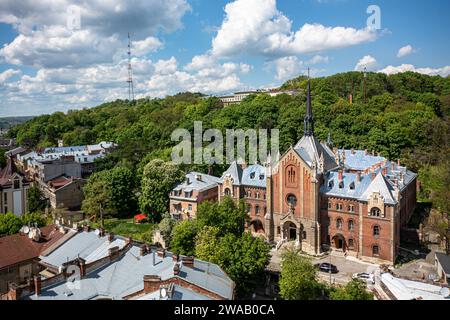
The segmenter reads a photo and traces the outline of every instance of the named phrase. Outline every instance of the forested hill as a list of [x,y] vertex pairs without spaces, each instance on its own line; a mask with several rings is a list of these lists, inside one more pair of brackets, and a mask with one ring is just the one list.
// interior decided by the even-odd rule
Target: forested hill
[[[162,99],[140,99],[133,106],[127,101],[118,100],[89,109],[39,116],[10,130],[9,134],[17,138],[18,143],[32,147],[55,146],[58,139],[63,139],[66,145],[87,144],[105,140],[116,141],[120,147],[104,166],[108,168],[118,164],[135,169],[141,160],[157,157],[168,159],[174,143],[170,141],[170,135],[175,128],[183,127],[192,130],[194,121],[202,120],[204,130],[210,127],[222,129],[231,128],[279,128],[282,152],[302,136],[304,119],[306,78],[300,77],[283,83],[282,89],[302,89],[297,96],[280,95],[275,97],[266,95],[250,96],[239,105],[224,107],[217,98],[206,98],[199,94],[184,93]],[[450,78],[434,77],[408,72],[389,76],[378,73],[368,73],[366,80],[366,101],[363,95],[363,75],[359,72],[348,72],[326,77],[311,79],[312,98],[316,135],[320,140],[325,140],[329,132],[335,146],[349,148],[353,147],[372,150],[392,159],[399,158],[415,171],[422,169],[421,174],[425,179],[434,179],[433,174],[439,176],[449,172],[448,165],[449,141]],[[353,92],[353,104],[349,103],[348,96]]]

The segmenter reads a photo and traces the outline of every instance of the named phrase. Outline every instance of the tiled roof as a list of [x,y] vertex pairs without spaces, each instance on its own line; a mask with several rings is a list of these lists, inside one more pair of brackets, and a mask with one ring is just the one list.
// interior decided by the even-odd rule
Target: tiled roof
[[233,161],[230,166],[223,174],[219,181],[219,182],[223,182],[225,177],[226,176],[230,175],[233,179],[233,184],[236,185],[240,185],[241,183],[242,175],[243,171],[241,166],[236,162],[238,161]]
[[[140,249],[137,245],[133,245],[123,256],[112,262],[90,273],[80,280],[81,290],[69,290],[65,281],[52,286],[42,288],[41,295],[37,296],[33,295],[26,297],[26,299],[53,300],[51,299],[66,300],[81,300],[94,299],[97,297],[107,297],[113,299],[122,299],[126,296],[139,291],[143,289],[143,279],[144,275],[155,275],[160,276],[163,281],[174,276],[173,272],[174,262],[170,253],[163,258],[155,256],[155,266],[152,262],[153,258],[151,253],[140,257]],[[178,276],[189,282],[229,299],[233,298],[234,283],[217,265],[202,261],[194,260],[193,268],[181,265]],[[173,299],[178,299],[204,298],[186,288],[182,289],[178,288],[178,294]],[[78,242],[75,236],[72,241],[67,242],[63,247],[73,242]],[[150,294],[145,297],[150,300],[154,297]],[[54,253],[58,253],[57,249]]]
[[40,242],[36,242],[28,238],[28,236],[22,233],[18,233],[13,235],[2,237],[0,239],[0,269],[12,265],[25,261],[36,258],[45,250],[46,250],[65,236],[65,235],[55,228],[55,225],[51,225],[40,228],[42,237]]
[[87,232],[83,231],[76,234],[71,240],[66,242],[56,250],[45,256],[40,257],[43,263],[59,268],[64,263],[72,260],[78,257],[85,259],[87,263],[97,260],[108,255],[108,249],[117,246],[122,249],[125,244],[125,240],[121,238],[117,237],[110,243],[107,235],[100,237],[93,232]]
[[315,160],[318,167],[320,159],[322,156],[324,160],[324,172],[328,171],[337,167],[337,165],[334,158],[330,155],[329,148],[321,144],[314,136],[310,136],[304,135],[300,140],[295,146],[294,149],[305,162],[311,167],[314,160]]
[[247,186],[252,186],[264,188],[266,187],[266,176],[265,167],[257,164],[253,165],[251,165],[243,170],[241,184]]
[[[186,178],[185,181],[177,185],[173,190],[182,190],[188,192],[194,190],[199,191],[203,191],[217,186],[219,182],[220,178],[213,176],[197,172],[191,172],[185,175]],[[189,179],[189,184],[188,182]]]

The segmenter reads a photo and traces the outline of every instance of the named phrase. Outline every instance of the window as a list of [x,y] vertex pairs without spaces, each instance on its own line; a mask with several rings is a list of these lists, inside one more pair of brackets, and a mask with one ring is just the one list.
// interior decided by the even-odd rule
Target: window
[[287,197],[287,203],[292,206],[295,206],[297,202],[297,199],[295,195],[291,194],[290,193]]
[[295,169],[291,166],[287,169],[288,183],[295,183],[296,178],[295,176],[296,174]]
[[337,203],[336,206],[336,210],[342,210],[343,206],[342,207],[342,203]]
[[332,207],[332,203],[330,202],[328,202],[328,209],[331,209]]
[[14,182],[14,189],[19,189],[20,187],[20,183],[19,179],[15,179]]
[[225,188],[224,190],[224,194],[227,196],[230,196],[231,194],[231,192],[229,188]]
[[192,211],[192,204],[189,204],[188,206],[188,210],[191,211]]
[[307,235],[306,231],[302,231],[302,239],[305,240],[307,239]]
[[259,199],[260,198],[260,194],[258,191],[256,194],[256,199]]
[[4,203],[6,206],[8,198],[7,196],[7,193],[4,193]]
[[371,216],[379,217],[381,214],[381,210],[379,208],[375,207],[373,208],[372,208],[370,212]]
[[350,212],[354,212],[355,211],[354,206],[355,205],[349,205],[348,208],[349,213]]
[[374,256],[379,256],[379,247],[378,245],[374,245],[372,248],[373,257]]
[[336,228],[338,229],[342,229],[342,219],[340,218],[339,217],[336,221]]
[[257,204],[255,207],[255,214],[258,215],[259,215],[259,207]]
[[353,220],[349,220],[348,223],[348,229],[349,231],[353,231],[354,229],[354,222]]
[[254,179],[255,177],[255,172],[251,172],[253,173],[250,173],[250,179]]
[[247,197],[249,197],[250,199],[251,195],[251,191],[248,191],[247,193]]
[[354,246],[354,240],[350,238],[348,241],[348,246],[349,248],[353,248]]
[[355,188],[355,183],[353,182],[351,182],[349,186],[351,190],[354,190]]
[[251,204],[246,204],[246,208],[248,213],[250,214],[251,212],[251,208],[252,208]]
[[380,232],[380,230],[379,226],[374,226],[373,229],[373,235],[375,236],[379,236]]

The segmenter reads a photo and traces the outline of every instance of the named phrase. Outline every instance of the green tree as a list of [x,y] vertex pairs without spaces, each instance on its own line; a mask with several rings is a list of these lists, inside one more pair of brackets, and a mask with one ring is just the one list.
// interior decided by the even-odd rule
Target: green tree
[[104,171],[92,174],[87,183],[83,189],[84,195],[84,199],[82,203],[82,210],[89,216],[93,216],[96,221],[100,216],[100,210],[102,210],[103,216],[114,215],[114,210],[109,204],[109,197],[108,186],[105,182],[104,175]]
[[280,289],[280,294],[283,299],[290,300],[315,300],[320,296],[322,287],[316,279],[316,269],[312,264],[310,259],[302,256],[295,250],[286,250],[282,253],[281,272],[279,283]]
[[170,247],[170,246],[172,231],[176,223],[176,221],[171,217],[169,213],[166,212],[162,217],[162,219],[158,225],[158,229],[160,232],[165,241],[167,246]]
[[374,300],[374,295],[366,290],[366,284],[361,280],[357,279],[353,279],[347,283],[345,287],[341,288],[332,288],[330,291],[330,299],[333,300]]
[[157,159],[156,159],[151,161],[145,166],[141,182],[142,192],[139,201],[141,210],[146,213],[151,214],[155,214],[155,220],[159,219],[160,215],[167,211],[169,207],[168,195],[175,185],[183,180],[184,174],[175,163],[167,162]]
[[37,225],[39,227],[45,226],[47,221],[44,215],[41,214],[43,213],[38,212],[35,212],[31,213],[27,213],[21,217],[22,225],[28,225],[33,226]]
[[226,197],[220,202],[204,202],[199,205],[196,216],[199,226],[213,226],[219,228],[221,236],[230,233],[237,235],[241,235],[245,229],[245,223],[247,216],[244,202],[240,201],[237,205],[231,197]]
[[198,230],[197,222],[194,220],[184,220],[177,223],[174,227],[171,234],[170,249],[174,252],[183,255],[189,256],[193,256],[195,252],[195,240]]
[[28,189],[28,196],[27,194],[28,200],[28,211],[31,212],[41,212],[45,209],[46,205],[46,201],[45,197],[41,191],[37,186],[34,185]]
[[23,225],[22,220],[20,217],[18,217],[12,213],[7,213],[5,214],[0,214],[0,236],[2,236],[11,235],[17,233]]
[[254,238],[251,234],[246,232],[239,236],[229,233],[222,237],[219,237],[220,231],[218,227],[205,226],[197,236],[195,250],[198,258],[218,264],[232,278],[236,285],[236,289],[238,296],[242,296],[248,293],[252,289],[263,274],[270,258],[269,253],[270,249],[267,243],[262,239],[258,237]]

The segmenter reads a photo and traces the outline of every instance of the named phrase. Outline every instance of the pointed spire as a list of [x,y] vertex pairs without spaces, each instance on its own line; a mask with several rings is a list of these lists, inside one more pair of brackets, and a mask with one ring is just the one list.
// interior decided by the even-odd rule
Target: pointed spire
[[307,93],[306,110],[306,114],[304,120],[304,135],[307,136],[313,136],[314,134],[314,124],[312,111],[311,102],[310,78],[310,70],[308,67],[308,76]]

